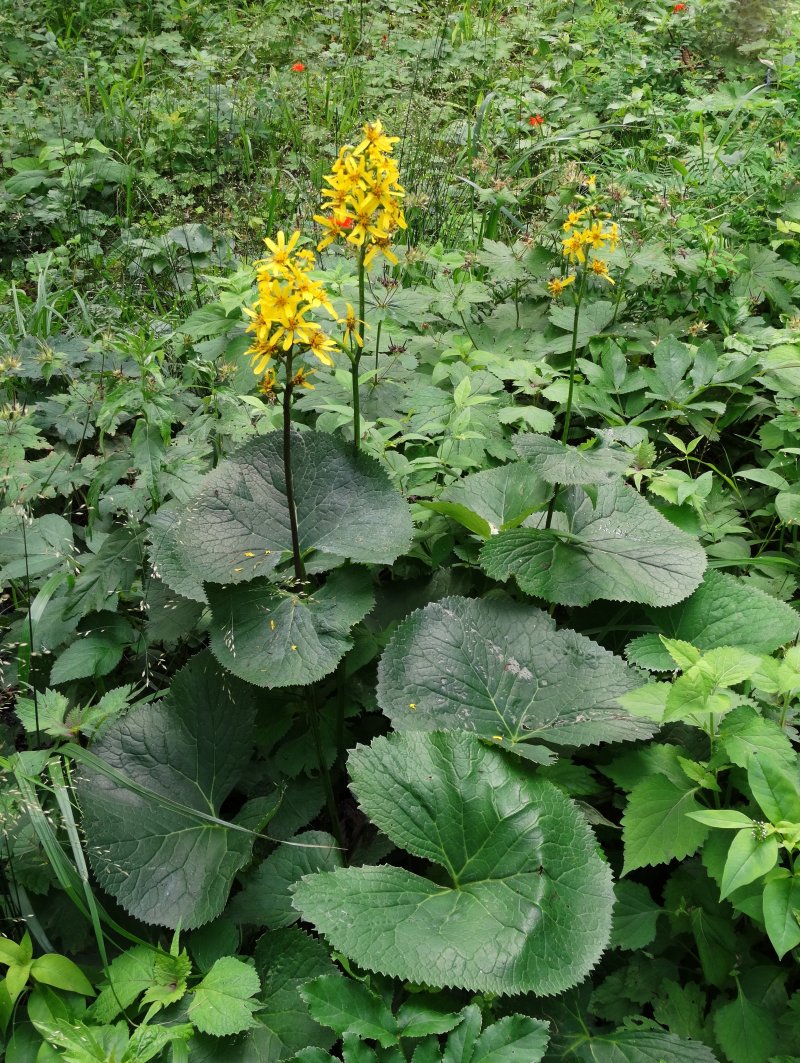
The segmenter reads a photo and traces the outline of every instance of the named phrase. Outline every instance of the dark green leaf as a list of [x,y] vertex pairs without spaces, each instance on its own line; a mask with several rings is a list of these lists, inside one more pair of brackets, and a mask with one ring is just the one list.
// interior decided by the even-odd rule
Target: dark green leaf
[[[735,646],[754,653],[770,653],[794,639],[800,629],[800,616],[789,605],[734,577],[709,569],[698,588],[685,601],[666,609],[649,609],[648,613],[660,633],[668,637],[688,642],[703,651],[724,646]],[[648,634],[635,639],[627,646],[627,657],[633,663],[655,670],[671,671],[675,666],[657,634]]]
[[526,742],[536,738],[557,744],[579,745],[647,737],[655,730],[649,721],[632,717],[619,706],[617,698],[640,684],[640,678],[613,654],[573,631],[557,629],[552,619],[540,609],[503,600],[450,597],[414,612],[395,632],[380,661],[377,699],[396,730],[468,730],[489,739],[498,737],[513,750],[524,755]]
[[[184,511],[171,533],[180,561],[196,579],[213,583],[240,583],[271,572],[291,548],[290,525],[286,499],[281,433],[273,433],[251,440],[206,476],[199,494]],[[300,551],[318,551],[317,571],[336,566],[339,557],[359,562],[389,564],[409,545],[412,529],[408,508],[376,461],[364,455],[354,456],[350,447],[323,432],[292,433],[292,457]],[[170,573],[161,562],[157,573],[172,586]],[[173,588],[186,595],[186,591],[176,583]]]
[[597,961],[608,939],[612,899],[610,870],[597,855],[593,835],[573,803],[552,785],[532,778],[525,769],[465,733],[429,734],[409,733],[380,738],[350,754],[351,785],[363,810],[395,843],[443,868],[435,882],[399,867],[354,867],[304,877],[295,889],[294,904],[335,947],[368,969],[437,987],[452,986],[502,993],[533,991],[542,994],[557,993],[579,981]]
[[349,566],[332,573],[323,586],[309,594],[283,591],[263,578],[242,586],[223,587],[209,583],[207,590],[211,611],[211,647],[218,660],[235,675],[257,685],[271,688],[312,683],[330,673],[351,646],[350,629],[370,611],[374,603],[371,576],[365,569]]
[[503,581],[513,576],[524,592],[566,605],[585,605],[601,598],[655,605],[670,605],[682,600],[697,587],[706,564],[705,552],[697,542],[666,520],[633,489],[620,484],[598,486],[595,503],[582,488],[571,488],[562,493],[564,512],[555,514],[551,529],[545,530],[541,516],[537,528],[522,527],[496,535],[483,548],[479,560],[490,577]]
[[529,433],[518,435],[514,441],[515,449],[531,468],[535,475],[549,483],[574,485],[610,483],[619,479],[632,462],[632,457],[628,452],[618,447],[609,446],[586,449],[567,445],[546,435]]
[[[121,773],[152,796],[130,790],[97,768],[83,768],[78,788],[90,860],[100,883],[136,918],[164,926],[196,927],[215,917],[223,908],[234,876],[250,859],[254,835],[191,816],[189,808],[214,817],[243,771],[250,747],[254,714],[253,689],[227,675],[208,654],[199,654],[175,678],[169,693],[160,703],[142,706],[113,721],[92,750],[111,770]],[[175,807],[171,801],[186,807],[186,812]]]

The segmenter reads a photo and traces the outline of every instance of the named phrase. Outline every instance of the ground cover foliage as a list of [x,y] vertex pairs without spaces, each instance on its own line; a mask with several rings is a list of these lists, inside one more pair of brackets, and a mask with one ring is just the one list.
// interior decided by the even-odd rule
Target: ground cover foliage
[[797,9],[726,2],[348,3],[47,0],[0,11],[2,178],[0,182],[0,576],[2,590],[0,1047],[9,1063],[174,1061],[178,1063],[553,1063],[789,1063],[800,1058],[800,777],[798,773],[800,436],[800,191],[797,176]]

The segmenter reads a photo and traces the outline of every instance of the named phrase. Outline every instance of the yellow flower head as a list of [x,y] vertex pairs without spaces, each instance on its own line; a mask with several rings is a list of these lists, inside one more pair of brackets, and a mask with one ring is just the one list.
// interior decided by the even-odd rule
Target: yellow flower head
[[267,340],[263,341],[255,340],[246,353],[251,356],[250,361],[254,374],[258,376],[264,373],[272,359],[278,354],[278,349],[276,345]]
[[333,366],[333,360],[329,352],[333,351],[337,349],[337,344],[321,328],[317,327],[311,331],[309,339],[307,343],[309,351],[323,364],[327,366]]
[[355,149],[354,154],[360,154],[368,149],[385,154],[391,154],[395,143],[399,141],[400,137],[390,137],[385,134],[380,119],[372,123],[368,122],[363,126],[364,139]]
[[579,225],[586,212],[586,208],[576,211],[570,211],[562,227],[565,233],[569,233]]
[[309,382],[308,377],[313,374],[316,370],[307,370],[304,368],[300,368],[292,378],[292,383],[293,387],[299,387],[314,391],[314,386]]
[[576,278],[576,274],[571,274],[563,278],[555,278],[549,281],[547,285],[548,290],[551,296],[555,298],[559,297],[569,285],[575,282]]
[[611,285],[615,285],[616,282],[611,277],[608,272],[608,264],[603,260],[595,258],[591,263],[591,269],[594,275],[606,281]]
[[300,231],[293,231],[287,243],[283,231],[278,231],[277,240],[273,241],[266,237],[264,242],[271,254],[269,258],[262,260],[259,264],[266,270],[280,273],[288,267],[291,261],[291,253],[297,244],[300,237]]
[[388,261],[394,265],[398,264],[398,259],[391,247],[391,241],[389,237],[379,239],[373,239],[369,245],[364,260],[365,268],[369,269],[376,256],[379,254],[383,255]]
[[576,261],[581,263],[585,262],[586,258],[584,247],[584,239],[582,233],[575,231],[568,237],[562,240],[562,253],[567,256],[570,262]]
[[[260,393],[266,396],[271,402],[275,401],[278,382],[277,373],[273,366],[266,370],[259,385],[259,389]],[[249,553],[245,556],[254,556]]]
[[348,336],[352,337],[359,347],[363,347],[363,338],[358,329],[359,325],[365,324],[357,318],[352,304],[346,303],[346,314],[344,318],[340,319],[340,324],[344,324],[344,333],[343,342],[347,340]]

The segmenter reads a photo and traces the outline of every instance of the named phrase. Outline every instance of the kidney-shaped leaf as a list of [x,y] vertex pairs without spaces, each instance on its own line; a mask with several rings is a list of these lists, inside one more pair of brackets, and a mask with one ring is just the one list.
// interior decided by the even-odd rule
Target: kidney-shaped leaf
[[211,648],[222,664],[237,676],[257,685],[270,688],[311,683],[329,674],[352,644],[349,635],[350,628],[367,614],[374,604],[370,574],[365,570],[351,566],[333,572],[324,586],[307,595],[282,590],[263,578],[243,586],[225,587],[209,584],[207,588],[212,613]]
[[515,761],[464,733],[405,733],[376,739],[370,747],[358,747],[349,757],[352,788],[364,812],[398,845],[438,866],[433,879],[393,866],[351,867],[304,877],[294,891],[294,905],[334,946],[369,970],[438,987],[450,986],[485,992],[555,994],[579,982],[597,962],[609,938],[613,898],[611,872],[597,853],[595,838],[574,803],[550,783],[532,778]]
[[565,444],[548,436],[536,433],[525,433],[517,436],[514,442],[514,448],[520,456],[524,458],[535,474],[550,483],[569,484],[584,484],[605,483],[618,480],[633,460],[627,451],[615,446],[606,446],[583,449]]
[[378,702],[397,730],[468,730],[486,738],[500,738],[516,752],[525,752],[523,743],[539,739],[557,744],[584,745],[605,741],[634,740],[651,736],[655,728],[649,721],[629,715],[616,701],[621,695],[641,685],[642,681],[622,660],[589,639],[570,630],[557,630],[554,622],[542,609],[502,600],[474,600],[452,596],[415,612],[394,632],[379,665]]
[[208,653],[195,656],[176,676],[168,695],[157,704],[144,705],[113,721],[92,749],[112,773],[127,777],[135,790],[96,767],[83,767],[78,786],[90,861],[100,884],[131,914],[147,923],[189,929],[213,919],[223,909],[235,873],[250,860],[254,834],[190,815],[189,808],[214,817],[241,774],[248,758],[254,717],[253,689],[226,674]]
[[[283,553],[291,550],[291,536],[280,433],[272,433],[249,441],[205,477],[200,493],[192,500],[172,532],[179,546],[180,557],[198,579],[214,583],[240,583],[271,572],[278,564]],[[326,433],[308,432],[292,434],[292,462],[300,548],[304,553],[310,550],[359,562],[389,564],[408,546],[413,532],[408,507],[376,460],[364,455],[354,455],[344,444]],[[169,582],[169,574],[162,568],[162,578]]]
[[706,565],[705,553],[697,541],[666,520],[632,488],[619,484],[597,486],[595,503],[587,492],[577,487],[562,492],[564,512],[555,514],[551,529],[544,529],[541,514],[536,518],[541,527],[523,527],[504,532],[488,541],[481,552],[481,565],[491,577],[502,581],[513,575],[524,592],[566,605],[586,605],[598,599],[639,602],[658,606],[673,605],[688,596],[699,584]]
[[[758,653],[770,653],[793,640],[800,629],[800,616],[791,606],[730,575],[709,570],[698,588],[687,600],[670,608],[649,611],[650,617],[663,635],[690,643],[704,651],[725,646],[732,646]],[[627,656],[632,662],[654,670],[671,671],[675,665],[657,633],[651,633],[636,638],[627,646]]]

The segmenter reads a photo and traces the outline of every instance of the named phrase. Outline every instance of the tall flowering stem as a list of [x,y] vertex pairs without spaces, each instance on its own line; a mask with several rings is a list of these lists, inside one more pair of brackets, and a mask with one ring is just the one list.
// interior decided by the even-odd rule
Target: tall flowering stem
[[[574,395],[576,360],[580,312],[586,290],[587,278],[592,277],[612,285],[616,283],[609,273],[607,262],[594,253],[605,249],[614,252],[619,240],[618,224],[606,222],[608,215],[601,212],[595,204],[591,203],[582,209],[570,212],[562,227],[566,235],[562,241],[562,252],[573,271],[564,276],[554,278],[548,284],[548,289],[553,298],[559,298],[567,288],[577,282],[573,319],[568,391],[561,437],[562,444],[568,442]],[[545,527],[550,528],[561,485],[555,483],[546,516]],[[594,178],[590,178],[590,190],[594,192]]]
[[273,401],[280,383],[276,365],[283,368],[283,456],[295,578],[302,582],[306,575],[299,544],[291,455],[292,396],[296,386],[311,388],[305,368],[294,369],[296,358],[311,355],[324,365],[333,366],[332,352],[338,345],[311,316],[320,308],[338,320],[324,286],[311,277],[316,259],[311,251],[299,248],[300,232],[293,232],[288,241],[281,230],[275,240],[265,239],[269,255],[256,263],[258,296],[244,312],[250,320],[246,330],[254,335],[248,352],[254,372],[262,378],[261,391]]
[[365,326],[366,301],[365,296],[366,276],[376,256],[381,255],[394,265],[399,262],[390,245],[396,231],[407,227],[401,204],[405,192],[400,184],[397,164],[391,156],[398,138],[387,136],[380,121],[376,120],[363,126],[364,139],[356,146],[344,145],[324,180],[322,213],[314,216],[314,220],[323,228],[324,234],[318,245],[320,251],[337,241],[342,241],[357,249],[358,297],[358,315],[347,313],[343,340],[350,339],[348,351],[351,363],[354,448],[358,451],[361,444],[360,404],[358,376],[364,346],[362,330]]

